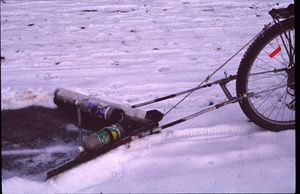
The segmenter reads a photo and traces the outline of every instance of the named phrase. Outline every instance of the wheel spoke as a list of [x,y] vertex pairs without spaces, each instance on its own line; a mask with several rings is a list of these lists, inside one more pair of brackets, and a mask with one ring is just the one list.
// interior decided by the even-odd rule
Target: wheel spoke
[[[272,58],[274,59],[280,63],[281,64],[283,65],[281,66],[287,67],[287,65],[283,62],[278,59],[277,59],[276,55],[275,57]],[[267,52],[265,49],[263,50],[267,55],[268,56],[272,53]]]
[[[274,88],[263,91],[258,92],[260,93],[256,92],[252,92],[256,94],[267,92],[267,93],[268,94],[264,95],[263,99],[264,99],[259,106],[255,107],[257,108],[257,111],[265,102],[270,96],[271,98],[271,94],[276,90],[281,88],[286,87],[285,84],[284,86],[276,87],[274,87]],[[260,100],[255,101],[254,103],[252,103],[253,105],[257,102]],[[269,88],[268,86],[267,88]]]
[[[278,77],[278,73],[277,75],[273,74],[273,75],[266,76],[264,77],[260,77],[255,79],[251,79],[250,81],[250,78],[248,82],[258,81],[263,79],[267,79],[273,77]],[[280,74],[286,78],[288,76]]]
[[266,115],[265,114],[269,109],[273,108],[272,109],[270,113],[267,117],[268,118],[270,118],[271,115],[277,106],[277,105],[280,101],[284,94],[284,90],[280,95],[279,99],[277,100],[267,108],[267,110],[265,110],[262,114],[262,115]]
[[[266,108],[267,104],[265,103],[268,102],[273,98],[274,100],[274,96],[273,94],[276,90],[287,87],[286,84],[282,85],[282,83],[286,82],[287,77],[279,83],[275,85],[256,88],[252,88],[251,90],[248,90],[249,93],[252,92],[257,95],[257,94],[261,94],[265,93],[264,95],[260,97],[256,100],[255,101],[251,101],[252,104],[259,113],[267,118],[269,118],[270,119],[272,114],[277,107],[279,107],[276,105],[280,102],[282,102],[281,108],[280,108],[278,113],[276,114],[278,115],[280,112],[286,100],[286,96],[283,102],[282,101],[284,94],[287,96],[287,94],[286,90],[282,91],[279,97],[276,98],[275,102],[271,103],[271,105],[269,104],[269,107]],[[268,113],[266,112],[270,111],[268,116],[264,113]],[[256,92],[254,91],[258,89],[261,91]],[[277,116],[274,118],[275,120],[279,117]],[[266,89],[267,90],[262,90],[262,89]],[[256,103],[261,102],[258,104]],[[265,106],[265,108],[262,107]],[[263,110],[260,109],[263,108]]]
[[[271,88],[274,88],[274,90],[284,87],[288,86],[286,84],[282,85],[282,83],[283,83],[288,79],[286,78],[284,79],[279,83],[275,85],[269,86],[259,87],[255,88],[251,88],[251,89],[252,90],[248,89],[249,92],[249,90],[252,92],[257,89],[263,90],[261,89],[267,89],[271,87]],[[272,89],[270,90],[274,91]]]
[[290,121],[292,121],[293,116],[295,113],[295,111],[291,111]]
[[249,94],[245,101],[239,103],[250,120],[263,127],[276,130],[292,128],[295,122],[295,112],[293,98],[296,98],[293,94],[294,88],[294,77],[292,73],[294,72],[295,59],[294,38],[293,18],[276,23],[265,31],[263,33],[253,44],[246,53],[241,64],[243,65],[239,70],[237,81],[237,90],[238,94]]
[[252,66],[254,66],[261,69],[269,71],[268,70],[274,69],[274,67],[260,58],[261,57],[257,57],[257,59],[261,61],[270,67],[272,68],[270,69],[268,69],[264,67],[259,66],[256,64]]
[[281,120],[283,121],[285,106],[286,108],[285,104],[287,96],[288,93],[286,91],[285,96],[285,97],[282,104],[281,105],[281,106],[275,118],[276,120],[278,116],[282,107],[283,107],[282,118]]
[[[281,55],[282,61],[286,64],[288,64],[288,60],[287,62],[286,59],[284,57],[282,52],[279,52],[280,57]],[[276,40],[278,46],[279,45],[280,46],[278,39],[279,38],[274,39]],[[273,49],[275,49],[275,48],[272,44]]]

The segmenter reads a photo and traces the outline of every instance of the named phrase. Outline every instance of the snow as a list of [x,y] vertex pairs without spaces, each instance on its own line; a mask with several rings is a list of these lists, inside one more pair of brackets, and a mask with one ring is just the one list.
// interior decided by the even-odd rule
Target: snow
[[[157,0],[151,1],[128,0],[124,1],[110,0],[97,1],[43,0],[9,0],[1,4],[1,57],[6,57],[1,62],[1,110],[25,107],[33,104],[54,107],[53,93],[56,88],[62,87],[93,96],[125,104],[133,104],[196,86],[221,64],[262,29],[271,19],[267,12],[278,3],[285,6],[291,1],[283,0],[261,1],[257,0],[245,1],[230,0],[212,1],[181,0],[177,1]],[[265,130],[248,121],[238,104],[233,104],[190,121],[170,128],[159,134],[134,141],[47,181],[39,181],[17,176],[2,180],[3,193],[47,193],[142,192],[247,192],[288,193],[295,192],[295,130],[289,130],[275,133]],[[226,99],[220,88],[216,86],[193,94],[186,101],[171,112],[161,123],[165,123],[197,111],[211,103],[218,103]],[[212,79],[224,78],[224,70],[229,74],[235,74],[244,51]],[[164,112],[179,100],[174,99],[144,108],[156,108]],[[28,150],[2,151],[1,155],[16,154],[29,154],[41,150]],[[67,152],[73,148],[57,145],[47,149],[50,153],[62,148]],[[235,83],[231,83],[229,88],[235,93]]]

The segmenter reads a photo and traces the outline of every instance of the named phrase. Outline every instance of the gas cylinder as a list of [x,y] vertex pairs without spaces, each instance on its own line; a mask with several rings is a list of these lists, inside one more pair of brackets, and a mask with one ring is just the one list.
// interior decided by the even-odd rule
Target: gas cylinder
[[84,139],[82,144],[79,148],[79,151],[82,152],[94,152],[99,150],[105,146],[110,144],[119,140],[125,136],[125,131],[123,127],[123,126],[118,123],[115,124],[110,126],[108,126],[106,127],[93,134],[88,137]]
[[111,121],[116,122],[122,121],[124,117],[124,111],[120,109],[109,106],[106,106],[94,100],[90,100],[83,100],[79,102],[79,106],[82,111],[87,113],[91,115],[107,121]]

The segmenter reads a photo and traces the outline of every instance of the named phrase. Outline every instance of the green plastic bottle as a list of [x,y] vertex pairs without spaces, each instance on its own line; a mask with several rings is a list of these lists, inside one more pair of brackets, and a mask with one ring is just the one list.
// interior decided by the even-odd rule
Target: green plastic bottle
[[79,147],[79,151],[82,152],[93,152],[97,151],[110,144],[119,140],[123,137],[125,136],[125,131],[123,127],[123,126],[118,123],[113,125],[112,125],[104,128],[95,133],[88,137],[83,140],[82,146]]

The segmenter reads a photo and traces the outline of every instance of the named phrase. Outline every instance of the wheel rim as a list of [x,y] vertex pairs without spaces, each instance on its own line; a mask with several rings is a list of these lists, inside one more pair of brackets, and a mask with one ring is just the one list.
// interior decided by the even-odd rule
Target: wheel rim
[[246,89],[247,93],[253,93],[255,94],[247,99],[251,107],[261,119],[265,120],[270,123],[278,125],[295,125],[295,80],[294,76],[295,46],[295,32],[293,28],[280,35],[278,34],[269,41],[258,54],[253,62],[249,72],[248,71]]

